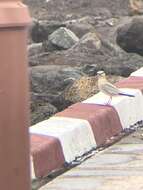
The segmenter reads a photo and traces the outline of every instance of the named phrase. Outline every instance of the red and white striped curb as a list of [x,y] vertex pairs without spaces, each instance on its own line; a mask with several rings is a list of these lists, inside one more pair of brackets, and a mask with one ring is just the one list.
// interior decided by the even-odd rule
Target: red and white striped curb
[[29,129],[30,133],[31,145],[31,172],[32,178],[43,177],[47,175],[51,172],[60,168],[64,166],[65,163],[70,163],[87,152],[98,146],[105,144],[108,139],[119,133],[124,129],[129,127],[142,120],[143,120],[143,94],[142,96],[143,88],[143,68],[142,68],[131,74],[131,76],[115,84],[120,88],[122,88],[122,91],[135,95],[135,97],[114,96],[110,106],[105,105],[109,97],[105,95],[101,92],[84,101],[80,103],[75,104],[69,107],[63,111],[58,113],[54,116],[49,119],[36,124]]
[[130,77],[131,76],[143,77],[143,67],[141,68],[136,71],[132,73],[131,73]]
[[[132,125],[139,121],[143,118],[143,98],[142,94],[140,90],[132,89],[126,89],[125,88],[121,90],[127,93],[135,95],[135,97],[119,96],[114,97],[111,103],[111,106],[113,106],[117,112],[119,116],[122,126],[123,129],[128,128]],[[106,104],[108,101],[109,97],[103,94],[103,93],[99,93],[84,101],[84,103],[101,104]]]

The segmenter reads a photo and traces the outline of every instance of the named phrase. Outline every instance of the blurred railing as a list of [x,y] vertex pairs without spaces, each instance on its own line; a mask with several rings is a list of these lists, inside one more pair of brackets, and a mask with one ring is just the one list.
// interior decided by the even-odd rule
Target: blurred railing
[[27,41],[27,29],[30,22],[30,17],[28,13],[27,7],[19,0],[1,0],[0,3],[0,190],[30,190],[29,152],[29,139],[28,134],[29,118],[29,114],[28,112],[29,108],[28,104],[29,100],[28,89],[27,61],[26,47]]

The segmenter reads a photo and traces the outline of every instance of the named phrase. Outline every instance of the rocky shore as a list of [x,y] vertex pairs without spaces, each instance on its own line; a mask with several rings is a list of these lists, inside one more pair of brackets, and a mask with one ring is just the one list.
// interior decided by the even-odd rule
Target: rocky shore
[[143,4],[141,0],[139,4],[134,3],[138,0],[119,0],[80,0],[76,1],[72,0],[25,0],[24,3],[28,5],[32,16],[33,20],[29,33],[28,56],[29,56],[29,69],[31,88],[31,123],[33,124],[49,117],[55,113],[62,110],[72,104],[83,100],[98,92],[97,84],[96,71],[103,69],[108,75],[108,77],[111,82],[115,82],[123,77],[127,77],[133,71],[143,66],[143,15],[142,17]]

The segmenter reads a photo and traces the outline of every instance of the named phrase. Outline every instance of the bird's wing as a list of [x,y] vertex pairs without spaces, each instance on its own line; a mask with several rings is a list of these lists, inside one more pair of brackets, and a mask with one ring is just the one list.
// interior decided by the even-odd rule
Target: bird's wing
[[101,90],[105,93],[111,95],[117,95],[119,93],[119,89],[115,86],[108,82],[105,83],[101,85]]

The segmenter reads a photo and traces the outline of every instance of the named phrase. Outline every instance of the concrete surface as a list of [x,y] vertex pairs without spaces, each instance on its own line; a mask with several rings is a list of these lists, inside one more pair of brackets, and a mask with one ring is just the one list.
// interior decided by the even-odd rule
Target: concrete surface
[[39,189],[42,190],[143,190],[143,136],[143,132],[141,129],[137,131],[124,138],[119,142],[104,150],[96,154],[78,166],[68,171],[62,175],[58,177],[44,186]]

